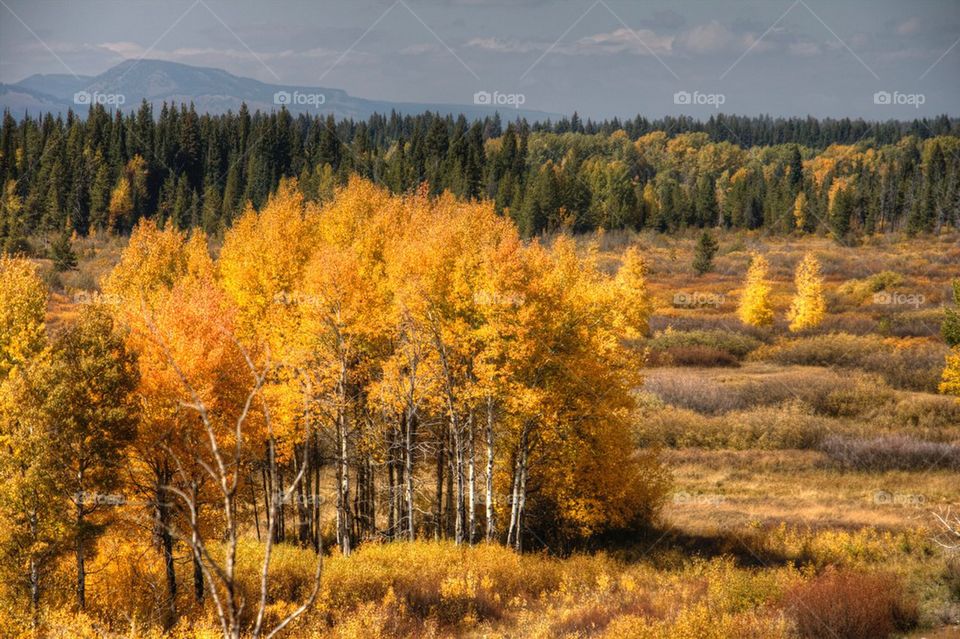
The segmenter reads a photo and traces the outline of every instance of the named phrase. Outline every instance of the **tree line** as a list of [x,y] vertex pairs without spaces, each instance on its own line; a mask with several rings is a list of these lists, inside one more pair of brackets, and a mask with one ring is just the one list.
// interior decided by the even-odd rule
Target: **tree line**
[[775,232],[829,232],[839,236],[897,230],[927,233],[958,222],[960,206],[957,136],[960,124],[944,116],[914,122],[752,118],[718,115],[704,122],[686,118],[583,121],[577,115],[554,123],[502,122],[498,115],[477,121],[428,113],[416,116],[376,115],[365,121],[290,114],[284,109],[268,113],[198,114],[193,107],[164,105],[158,114],[145,102],[137,111],[110,113],[97,104],[83,119],[75,114],[14,117],[7,111],[0,124],[0,240],[7,252],[30,252],[29,237],[37,233],[85,234],[99,230],[129,232],[143,217],[218,234],[229,228],[248,202],[260,208],[284,178],[296,177],[307,200],[323,201],[355,174],[403,195],[426,183],[432,195],[448,190],[462,199],[493,199],[498,213],[511,217],[526,237],[565,227],[580,232],[596,229],[710,227],[765,228]]
[[[667,490],[666,473],[653,451],[636,451],[631,431],[643,354],[638,345],[651,311],[644,261],[633,249],[613,275],[599,265],[595,251],[579,252],[568,237],[549,246],[523,241],[514,224],[487,204],[428,194],[426,187],[401,197],[356,176],[321,205],[306,198],[295,179],[283,181],[259,211],[250,206],[234,221],[215,260],[202,228],[188,232],[144,218],[137,223],[119,262],[75,321],[51,335],[44,326],[47,292],[32,263],[22,258],[0,258],[0,453],[3,569],[16,594],[39,609],[55,562],[69,553],[76,572],[76,602],[84,607],[85,565],[105,531],[126,522],[136,536],[151,532],[155,556],[166,568],[165,621],[173,624],[181,590],[175,565],[185,555],[193,565],[193,598],[214,598],[217,610],[244,609],[228,578],[237,536],[348,553],[362,543],[429,538],[563,549],[598,537],[649,525]],[[231,637],[239,616],[223,613],[224,634]]]

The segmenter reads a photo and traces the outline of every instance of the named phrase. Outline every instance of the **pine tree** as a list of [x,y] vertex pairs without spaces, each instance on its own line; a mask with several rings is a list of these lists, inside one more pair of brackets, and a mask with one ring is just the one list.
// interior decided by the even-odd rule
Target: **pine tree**
[[51,244],[51,257],[53,262],[55,272],[64,272],[77,269],[77,257],[71,246],[71,238],[69,232],[65,231],[57,236]]
[[752,259],[748,270],[738,309],[738,316],[743,323],[755,326],[769,326],[773,324],[774,314],[770,298],[771,287],[767,279],[768,263],[762,255],[755,254]]
[[820,265],[812,253],[807,253],[796,269],[795,278],[796,294],[793,300],[787,316],[790,322],[789,329],[794,332],[817,326],[822,322],[826,312],[826,304],[823,291],[823,280],[820,270]]
[[960,279],[952,280],[952,293],[954,308],[949,308],[945,309],[945,315],[941,327],[941,333],[948,345],[952,347],[960,345]]
[[712,270],[713,266],[713,259],[718,250],[718,243],[711,235],[708,230],[704,229],[696,245],[693,263],[693,267],[697,275],[702,275]]

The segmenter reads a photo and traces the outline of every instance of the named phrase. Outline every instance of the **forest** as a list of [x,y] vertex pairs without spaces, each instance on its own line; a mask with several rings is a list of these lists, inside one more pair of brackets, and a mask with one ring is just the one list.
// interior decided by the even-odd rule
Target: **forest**
[[960,616],[960,523],[955,506],[960,454],[960,140],[955,120],[877,123],[733,117],[541,124],[395,115],[358,123],[272,114],[199,115],[186,106],[153,113],[145,106],[131,114],[3,119],[0,141],[0,560],[0,635],[32,637],[513,637],[871,639],[944,629]]
[[0,132],[0,240],[9,253],[28,250],[26,238],[33,233],[80,233],[101,230],[128,232],[145,216],[181,229],[200,227],[213,236],[229,228],[248,202],[260,208],[283,178],[296,177],[307,200],[323,201],[355,174],[402,195],[427,184],[431,195],[447,191],[463,199],[490,199],[499,213],[511,217],[525,237],[566,229],[577,232],[645,228],[668,231],[691,227],[762,228],[778,233],[823,231],[839,237],[903,230],[912,233],[936,231],[960,219],[960,174],[957,137],[960,123],[945,116],[911,122],[715,116],[704,122],[685,117],[584,122],[577,116],[554,123],[501,122],[499,117],[470,122],[463,117],[373,115],[367,122],[292,115],[284,109],[272,113],[198,114],[190,105],[164,105],[158,114],[145,102],[137,111],[112,113],[95,104],[83,118],[71,111],[64,117],[4,114]]

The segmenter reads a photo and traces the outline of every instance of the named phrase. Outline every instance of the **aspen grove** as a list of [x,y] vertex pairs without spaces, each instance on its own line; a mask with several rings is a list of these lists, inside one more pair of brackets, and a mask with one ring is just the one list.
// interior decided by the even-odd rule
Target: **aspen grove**
[[[141,220],[95,304],[81,313],[90,342],[104,341],[129,371],[117,371],[112,396],[125,438],[86,459],[89,477],[109,475],[102,489],[139,498],[126,506],[154,536],[166,569],[166,627],[178,618],[175,555],[185,549],[193,557],[195,601],[214,596],[225,636],[239,636],[261,621],[240,622],[244,601],[234,590],[232,554],[243,536],[269,545],[287,542],[321,551],[334,545],[343,556],[370,541],[449,539],[460,545],[494,541],[514,547],[568,548],[616,531],[635,530],[650,524],[667,491],[667,476],[654,451],[638,453],[631,432],[644,351],[637,347],[651,311],[642,256],[631,249],[613,275],[602,270],[593,251],[578,254],[571,239],[560,237],[549,246],[522,241],[514,224],[491,205],[421,192],[400,196],[355,177],[324,204],[306,201],[294,180],[284,181],[260,211],[248,208],[227,233],[215,260],[202,230],[187,232]],[[26,542],[11,550],[36,609],[43,596],[42,564],[57,555],[54,539],[76,539],[77,604],[83,608],[84,554],[96,545],[95,534],[48,534],[40,546],[30,536],[70,526],[70,498],[58,497],[9,521]],[[11,314],[12,342],[4,345],[4,425],[23,423],[31,401],[31,360],[56,356],[42,339],[42,313]],[[73,509],[102,528],[116,522],[108,507],[82,508],[98,487],[81,485]],[[57,451],[30,449],[20,461],[23,474],[50,457]],[[32,269],[14,259],[6,270],[23,280]],[[16,285],[43,301],[42,284],[34,275],[34,286]],[[65,495],[59,481],[50,477],[51,495]],[[207,547],[228,542],[226,559]],[[26,502],[6,499],[7,510]]]

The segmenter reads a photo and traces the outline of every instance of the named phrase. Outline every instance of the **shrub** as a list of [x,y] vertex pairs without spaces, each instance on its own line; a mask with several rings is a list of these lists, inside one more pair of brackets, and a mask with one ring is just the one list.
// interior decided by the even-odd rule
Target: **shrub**
[[899,427],[908,426],[918,430],[960,428],[960,403],[954,398],[936,395],[918,394],[912,394],[900,399],[897,403],[892,413],[888,415],[888,419],[892,422],[892,426]]
[[740,365],[739,360],[730,353],[713,347],[696,345],[697,346],[677,346],[651,352],[648,358],[648,366],[677,366],[700,367],[736,367]]
[[663,351],[676,348],[702,346],[727,353],[737,359],[742,359],[763,344],[756,338],[741,332],[726,330],[694,330],[686,331],[678,330],[668,327],[646,342],[651,351]]
[[828,637],[839,639],[883,639],[897,632],[906,631],[916,625],[918,616],[916,605],[906,597],[898,580],[892,575],[881,573],[871,573],[849,570],[831,570],[791,590],[785,598],[785,606],[801,637],[817,638]]
[[781,340],[774,344],[760,348],[751,355],[753,359],[772,361],[781,364],[788,364],[812,366],[829,366],[852,367],[879,349],[883,349],[883,339],[876,336],[858,336],[841,333],[821,335]]
[[956,470],[960,469],[960,446],[953,444],[923,441],[903,436],[882,437],[872,439],[832,437],[825,438],[820,449],[836,464],[843,468],[870,471],[903,470],[926,470],[937,468]]
[[925,339],[887,339],[877,336],[866,336],[834,333],[779,341],[771,345],[760,347],[750,355],[751,359],[770,361],[785,365],[799,365],[850,368],[857,368],[882,375],[889,385],[898,388],[935,392],[948,347]]

